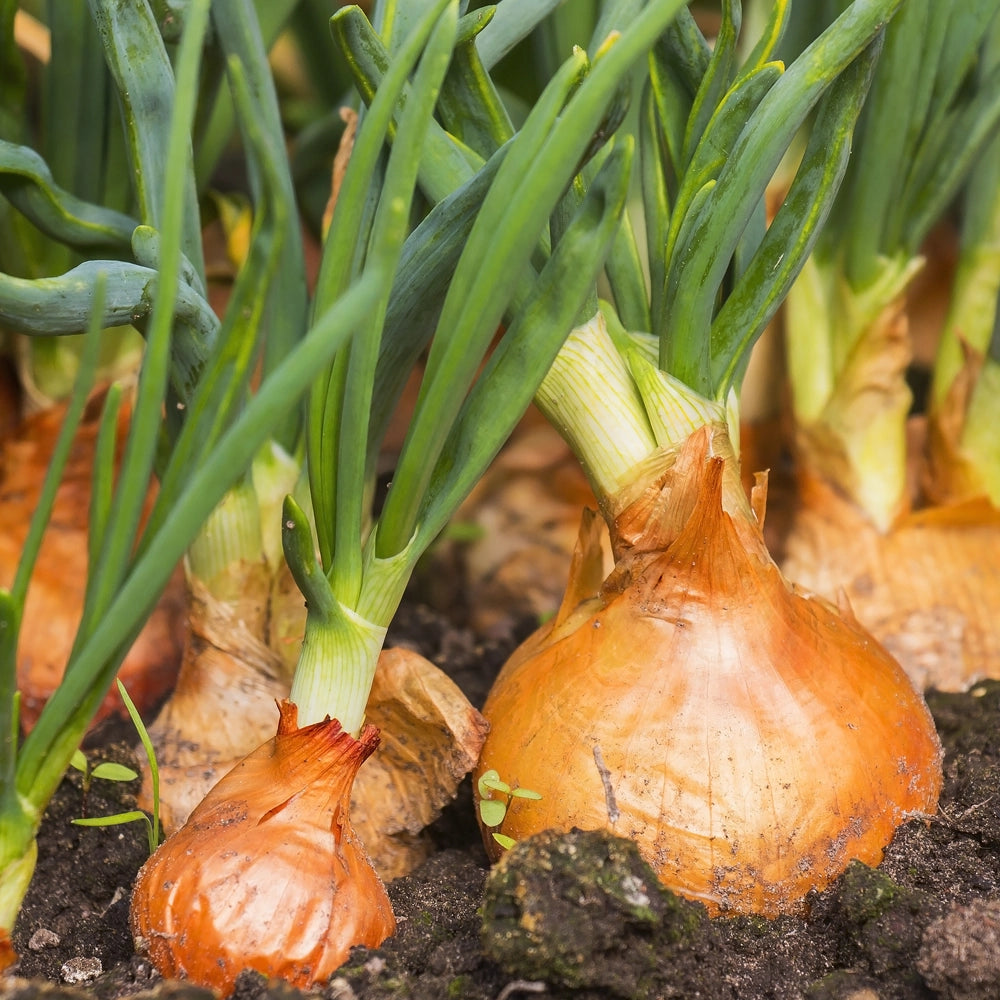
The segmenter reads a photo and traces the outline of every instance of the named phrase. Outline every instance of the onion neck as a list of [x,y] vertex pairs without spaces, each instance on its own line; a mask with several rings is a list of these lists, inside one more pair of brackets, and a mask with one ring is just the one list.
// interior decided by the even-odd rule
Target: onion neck
[[631,481],[634,469],[658,447],[641,397],[627,365],[611,337],[603,312],[599,311],[589,321],[571,331],[537,391],[534,402],[565,439],[581,463],[602,508],[608,498],[612,497]]
[[725,402],[708,399],[656,366],[656,345],[647,335],[627,333],[618,323],[611,307],[605,304],[592,319],[572,331],[536,395],[536,404],[565,438],[583,465],[611,531],[614,545],[631,546],[618,520],[623,511],[633,507],[644,493],[659,494],[686,440],[703,428],[708,428],[709,456],[724,459],[723,508],[732,515],[744,517],[756,524],[758,519],[745,494],[740,479],[737,447],[739,414],[735,393],[730,393]]
[[262,538],[260,509],[256,493],[249,479],[242,479],[230,490],[208,517],[187,553],[188,572],[215,592],[212,582],[218,580],[224,589],[224,579],[232,572],[232,567],[245,563],[260,562],[264,557]]
[[356,737],[363,725],[369,693],[387,629],[365,619],[351,610],[341,607],[340,612],[333,621],[324,621],[310,614],[307,618],[304,638],[291,689],[290,700],[297,706],[299,725],[303,726],[322,721],[328,717],[337,719],[345,731]]
[[338,720],[345,731],[356,737],[364,721],[367,702],[388,626],[395,614],[413,570],[415,547],[413,539],[400,553],[385,559],[376,556],[376,539],[374,530],[365,545],[362,590],[353,609],[334,598],[333,589],[325,578],[314,582],[325,594],[323,601],[310,599],[302,648],[295,667],[290,699],[298,708],[300,725],[308,725],[330,717]]

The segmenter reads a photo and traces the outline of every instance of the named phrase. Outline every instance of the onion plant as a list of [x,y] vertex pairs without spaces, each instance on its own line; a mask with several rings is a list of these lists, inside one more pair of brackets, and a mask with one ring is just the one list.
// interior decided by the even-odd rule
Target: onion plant
[[[444,74],[451,63],[476,70],[479,45],[496,61],[549,7],[510,3],[508,13],[459,15],[458,0],[380,5],[386,59],[360,128],[326,240],[315,297],[307,303],[287,160],[260,33],[251,6],[241,0],[198,0],[185,8],[180,42],[173,61],[149,6],[94,2],[91,8],[121,105],[138,218],[88,201],[60,186],[37,152],[9,143],[4,146],[3,190],[13,206],[48,236],[92,253],[65,274],[36,278],[0,274],[0,318],[35,337],[88,329],[82,373],[17,578],[2,600],[3,656],[0,666],[0,926],[10,961],[9,933],[34,866],[34,835],[44,809],[127,649],[182,554],[193,577],[212,580],[231,563],[268,560],[252,462],[281,444],[291,466],[307,470],[310,516],[289,497],[280,521],[285,556],[310,609],[293,689],[303,722],[332,716],[358,731],[381,642],[416,559],[434,539],[515,424],[582,307],[616,231],[630,179],[631,144],[624,142],[604,158],[586,193],[567,211],[555,211],[578,169],[607,136],[608,110],[628,73],[672,18],[680,2],[654,2],[589,59],[580,49],[561,66],[516,136],[501,119],[502,143],[478,156],[431,117],[439,96],[475,104],[470,80]],[[123,465],[114,483],[111,437],[123,390],[110,390],[98,441],[85,608],[63,681],[19,745],[16,679],[17,630],[32,565],[68,442],[92,380],[100,329],[128,318],[143,328],[146,343]],[[250,249],[221,324],[207,305],[199,234],[195,140],[206,110],[199,97],[213,77],[204,53],[221,58],[247,157],[255,205]],[[416,355],[406,336],[411,315],[421,313],[433,336],[418,403],[393,485],[377,522],[369,517],[372,472],[388,413]],[[409,236],[414,184],[437,206]],[[160,487],[152,513],[140,528],[140,507],[154,475]],[[551,252],[545,230],[554,212],[564,237]],[[356,7],[336,19],[373,33]],[[251,375],[260,360],[260,386],[251,391]],[[296,403],[311,385],[306,410]],[[502,320],[504,334],[487,356]]]
[[[818,245],[789,299],[786,324],[793,407],[803,461],[855,504],[882,533],[912,506],[906,478],[905,422],[913,398],[904,378],[910,358],[909,340],[897,319],[907,290],[923,265],[922,244],[976,171],[977,179],[965,202],[965,258],[959,299],[975,284],[980,308],[953,315],[934,377],[934,407],[939,407],[962,366],[960,342],[980,357],[988,352],[995,310],[996,266],[989,261],[997,193],[995,136],[1000,120],[999,16],[995,4],[908,1],[891,28],[860,129],[847,180]],[[962,432],[970,440],[991,436],[996,419],[986,414]],[[990,364],[982,372],[990,380]]]
[[[934,808],[941,783],[940,750],[930,715],[903,671],[848,612],[790,586],[768,554],[762,531],[766,495],[761,481],[748,499],[739,474],[739,393],[750,350],[806,262],[845,175],[853,134],[897,0],[858,0],[786,67],[773,59],[790,6],[776,2],[763,32],[742,63],[738,56],[741,4],[727,1],[713,47],[684,10],[653,49],[637,122],[645,247],[622,227],[605,268],[611,300],[598,303],[570,335],[538,389],[537,403],[570,444],[588,475],[609,531],[615,567],[605,579],[598,521],[585,516],[564,599],[556,615],[511,655],[483,708],[491,727],[477,770],[540,793],[512,810],[504,832],[515,840],[544,829],[606,828],[633,838],[666,885],[705,904],[710,913],[753,912],[771,916],[801,910],[806,894],[830,883],[854,857],[875,863],[900,822]],[[765,222],[764,192],[783,158],[802,128],[805,146],[797,171],[770,225]],[[503,850],[486,828],[483,840],[493,857]]]
[[[148,7],[137,5],[117,19],[118,5],[94,5],[95,21],[104,33],[108,52],[130,46],[149,55],[152,70],[140,59],[120,63],[122,88],[149,101],[125,107],[126,131],[137,174],[144,223],[70,194],[55,184],[45,163],[29,149],[4,146],[4,191],[11,203],[44,233],[71,245],[103,248],[116,256],[88,260],[63,275],[34,279],[0,276],[0,311],[3,321],[35,335],[61,335],[90,325],[80,375],[15,581],[2,595],[3,657],[0,666],[0,914],[5,964],[11,960],[9,934],[35,864],[34,838],[42,814],[120,663],[171,573],[225,492],[245,474],[256,451],[293,409],[321,364],[335,351],[392,280],[392,256],[375,257],[332,309],[318,319],[249,399],[250,374],[261,343],[260,309],[279,272],[290,219],[286,166],[275,136],[266,131],[261,100],[252,98],[244,61],[234,54],[229,63],[230,82],[249,154],[259,172],[259,202],[249,260],[221,325],[205,302],[196,207],[192,200],[190,132],[208,7],[204,2],[190,7],[190,23],[177,56],[176,82]],[[18,627],[33,563],[73,432],[93,378],[103,326],[145,319],[146,346],[120,475],[114,483],[112,435],[123,394],[119,387],[109,391],[99,434],[90,524],[87,600],[64,680],[23,742],[19,742],[16,679]],[[140,531],[140,512],[153,471],[159,472],[160,490],[152,515]],[[166,107],[167,119],[154,118]]]
[[[1000,582],[995,574],[998,512],[996,421],[996,324],[1000,271],[996,250],[1000,176],[996,136],[1000,123],[1000,15],[994,3],[929,3],[908,1],[888,30],[885,58],[879,65],[845,183],[820,242],[790,296],[785,322],[800,501],[785,547],[784,568],[791,578],[827,596],[845,594],[861,621],[898,657],[916,683],[956,690],[980,676],[996,676],[1000,645],[994,625]],[[925,243],[935,227],[948,239],[956,224],[961,233],[958,266],[953,281],[941,260],[924,262]],[[944,292],[945,329],[936,331],[915,294],[918,274]],[[923,367],[911,366],[911,316],[935,339]],[[924,375],[932,367],[929,400],[913,402],[909,374]]]

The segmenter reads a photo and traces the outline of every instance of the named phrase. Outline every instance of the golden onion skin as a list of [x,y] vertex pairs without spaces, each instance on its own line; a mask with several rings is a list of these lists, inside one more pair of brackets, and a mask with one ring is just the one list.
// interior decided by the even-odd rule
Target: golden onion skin
[[[612,532],[620,559],[598,595],[561,614],[518,649],[500,675],[483,710],[491,725],[478,773],[495,768],[504,782],[541,792],[541,800],[514,799],[501,831],[518,840],[545,829],[604,828],[633,839],[667,886],[720,912],[774,915],[799,911],[809,890],[822,890],[855,858],[876,865],[896,828],[908,818],[934,812],[941,784],[941,749],[927,708],[897,663],[852,618],[829,603],[794,590],[770,559],[754,516],[723,510],[724,458],[709,457],[710,435],[695,433],[685,446],[672,472],[639,502],[650,516],[626,508],[615,524],[629,523],[625,536]],[[486,829],[483,839],[494,858],[501,850]]]
[[794,580],[825,596],[844,592],[860,622],[896,657],[917,687],[953,691],[965,690],[978,679],[1000,677],[1000,631],[996,626],[1000,596],[1000,512],[982,497],[933,505],[901,516],[887,533],[880,532],[857,507],[822,480],[804,471],[799,477],[798,505],[784,547],[783,571]]
[[375,948],[395,931],[395,921],[386,892],[352,829],[349,817],[350,792],[357,771],[379,743],[376,727],[366,726],[356,741],[334,719],[297,729],[295,705],[284,701],[277,736],[244,759],[218,783],[184,825],[158,849],[141,870],[132,897],[131,923],[138,950],[146,953],[163,977],[184,978],[226,996],[232,992],[238,973],[249,968],[304,989],[326,980],[347,959],[350,948],[359,943]]

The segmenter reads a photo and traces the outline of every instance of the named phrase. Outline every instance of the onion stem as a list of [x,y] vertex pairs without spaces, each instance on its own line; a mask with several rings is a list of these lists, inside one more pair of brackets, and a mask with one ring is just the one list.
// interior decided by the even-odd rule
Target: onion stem
[[628,482],[635,467],[656,448],[657,442],[642,400],[628,367],[609,335],[603,312],[599,313],[571,332],[538,389],[536,403],[549,420],[565,437],[576,454],[599,497],[611,497]]
[[216,580],[230,568],[241,564],[261,561],[264,557],[261,530],[260,511],[256,491],[248,477],[242,480],[229,490],[220,503],[210,515],[187,552],[188,571],[203,582],[214,593],[211,581]]
[[364,721],[366,705],[379,654],[386,634],[386,627],[372,623],[348,608],[340,606],[339,613],[332,621],[324,622],[313,616],[307,618],[304,640],[294,675],[290,699],[298,708],[300,725],[308,725],[330,716],[330,706],[335,706],[336,717],[345,731],[357,736]]

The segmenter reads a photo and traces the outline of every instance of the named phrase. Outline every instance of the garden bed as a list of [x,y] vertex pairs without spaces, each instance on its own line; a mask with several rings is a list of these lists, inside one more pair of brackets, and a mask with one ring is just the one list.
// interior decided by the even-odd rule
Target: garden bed
[[[982,682],[963,694],[930,693],[929,700],[946,752],[944,790],[937,815],[902,827],[877,871],[855,865],[801,917],[707,919],[701,907],[662,893],[623,842],[574,835],[541,845],[527,840],[516,849],[519,861],[490,892],[491,931],[484,934],[482,912],[488,866],[476,827],[468,782],[433,830],[436,851],[422,867],[389,886],[399,925],[396,936],[375,952],[360,948],[320,995],[336,1000],[402,997],[518,1000],[522,998],[701,997],[717,1000],[785,1000],[801,997],[848,1000],[990,1000],[1000,996],[1000,751],[1000,682]],[[134,954],[127,923],[129,891],[146,849],[142,825],[89,830],[69,824],[84,808],[79,774],[71,773],[50,807],[39,838],[39,866],[14,936],[22,960],[16,977],[0,980],[4,998],[82,994],[107,1000],[148,991],[177,997],[179,986],[160,981],[147,962]],[[417,647],[448,671],[478,705],[520,627],[506,641],[483,640],[423,606],[410,603],[402,609],[390,638]],[[90,816],[128,808],[133,788],[96,781],[86,800]],[[289,988],[246,972],[238,985],[239,997],[289,996]],[[121,734],[105,730],[91,756],[128,757]],[[607,889],[615,883],[637,888],[631,903]],[[185,986],[184,995],[204,992]]]

